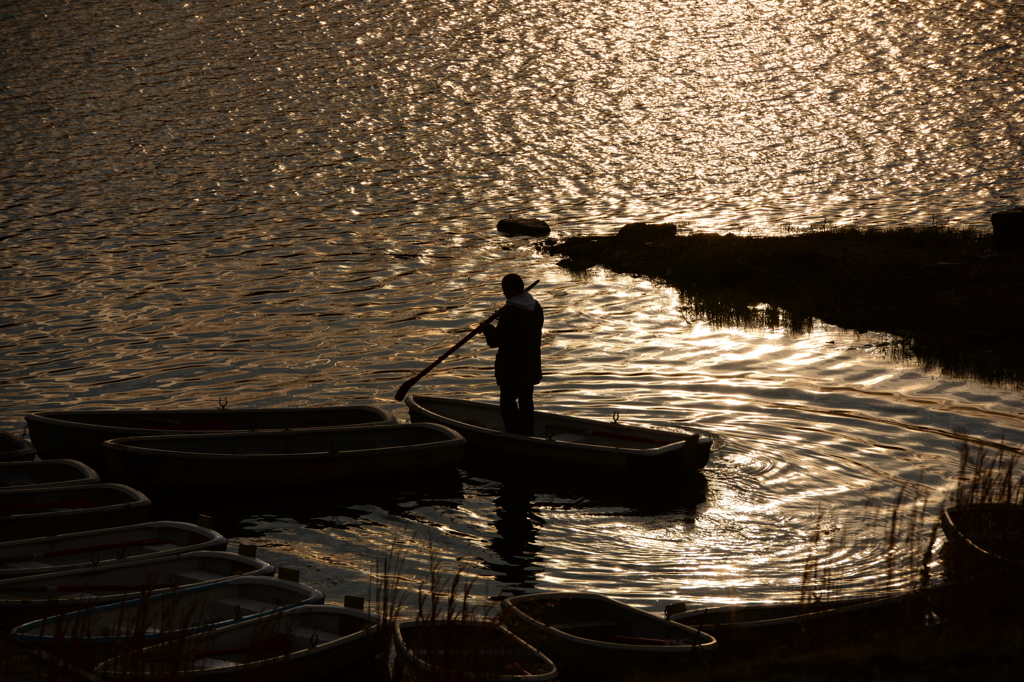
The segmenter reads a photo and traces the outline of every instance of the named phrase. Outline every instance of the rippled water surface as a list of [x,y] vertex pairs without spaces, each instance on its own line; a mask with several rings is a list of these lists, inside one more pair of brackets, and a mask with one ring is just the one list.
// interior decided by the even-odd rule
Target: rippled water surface
[[[849,592],[876,592],[911,581],[889,552],[890,509],[903,494],[900,518],[930,524],[955,482],[961,445],[1024,441],[1024,403],[1018,393],[933,375],[887,359],[885,337],[820,327],[807,336],[708,326],[673,289],[601,271],[574,279],[523,239],[499,235],[494,224],[507,214],[545,218],[558,234],[607,233],[633,220],[676,221],[698,230],[769,229],[778,222],[951,220],[974,224],[1023,198],[1020,2],[609,1],[281,2],[22,2],[0,4],[0,277],[0,428],[21,432],[25,411],[71,407],[270,406],[378,402],[408,418],[391,397],[401,383],[439,355],[500,304],[499,278],[510,270],[541,281],[536,293],[547,311],[541,408],[569,414],[707,431],[717,447],[702,477],[679,482],[671,496],[538,478],[526,491],[466,470],[450,478],[296,500],[282,495],[227,505],[196,499],[231,537],[258,542],[275,564],[291,563],[332,599],[363,593],[383,553],[403,553],[411,590],[434,556],[442,570],[464,567],[479,598],[535,589],[596,589],[652,610],[669,601],[796,600],[809,555]],[[490,350],[472,342],[420,383],[421,392],[494,400]]]

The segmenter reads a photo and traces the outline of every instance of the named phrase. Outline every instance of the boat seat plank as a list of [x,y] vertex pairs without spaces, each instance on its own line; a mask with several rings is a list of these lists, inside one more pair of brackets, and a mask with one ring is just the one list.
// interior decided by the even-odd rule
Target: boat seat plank
[[139,545],[140,553],[160,552],[181,547],[182,546],[169,541],[164,543],[154,544]]
[[35,485],[39,483],[37,480],[27,475],[22,475],[10,474],[1,479],[4,485],[13,487],[16,486]]
[[216,606],[227,610],[223,612],[233,615],[236,611],[242,615],[258,614],[278,609],[281,606],[261,600],[250,598],[233,596],[220,599],[216,601]]
[[595,629],[602,628],[629,628],[631,624],[627,621],[621,620],[594,620],[590,621],[579,621],[547,624],[552,628],[565,631],[566,630]]
[[3,568],[8,569],[37,568],[50,568],[52,564],[35,561],[21,561],[19,562],[11,562],[3,564]]
[[302,626],[297,626],[291,633],[296,640],[308,646],[310,641],[315,640],[320,644],[338,639],[340,635],[328,631]]
[[183,584],[206,582],[219,579],[224,579],[226,576],[208,571],[196,570],[190,571],[180,571],[175,574]]
[[236,657],[241,660],[236,661],[228,660],[223,657],[203,657],[196,660],[193,665],[193,670],[206,670],[230,668],[237,667],[240,663],[244,661],[243,657]]
[[587,441],[587,435],[578,433],[565,432],[563,433],[556,433],[551,436],[551,440],[558,442],[573,443],[582,443]]

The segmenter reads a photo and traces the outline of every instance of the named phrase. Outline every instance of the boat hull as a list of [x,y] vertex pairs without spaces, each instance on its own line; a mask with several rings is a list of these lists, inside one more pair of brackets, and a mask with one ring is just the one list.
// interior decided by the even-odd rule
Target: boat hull
[[447,427],[429,424],[388,424],[380,426],[230,434],[144,437],[112,440],[104,444],[110,474],[116,480],[142,488],[199,487],[235,488],[336,485],[356,481],[423,474],[455,466],[461,461],[465,450],[465,439]]
[[4,432],[0,432],[0,462],[6,462],[29,461],[33,460],[37,454],[34,446],[20,437]]
[[628,476],[634,479],[650,480],[696,472],[704,467],[709,459],[712,440],[695,433],[653,429],[539,412],[535,416],[537,438],[503,432],[499,406],[472,401],[409,395],[405,399],[412,421],[436,423],[448,426],[466,438],[470,454],[477,455],[479,460],[493,464],[500,461],[517,468],[542,467],[586,477],[597,476],[611,477]]
[[199,550],[224,550],[228,540],[215,531],[188,523],[171,521],[151,522],[48,536],[0,543],[0,579],[4,579],[47,572],[73,570],[176,555]]
[[249,576],[143,596],[138,599],[70,612],[22,624],[10,633],[28,646],[48,649],[66,661],[79,663],[79,667],[89,669],[117,652],[135,650],[167,640],[178,640],[200,631],[257,618],[300,605],[324,603],[323,593],[305,585],[267,576]]
[[42,576],[30,576],[0,580],[0,626],[6,630],[28,622],[85,608],[139,599],[145,593],[157,594],[171,589],[222,581],[241,575],[274,575],[274,567],[260,560],[222,551],[198,551],[185,554],[140,561],[117,563],[100,567],[46,573]]
[[92,468],[75,460],[45,460],[41,461],[0,462],[0,491],[13,491],[33,489],[45,487],[55,487],[101,483],[100,477]]
[[138,651],[136,656],[128,655],[116,656],[100,664],[96,671],[106,680],[191,679],[199,680],[270,679],[312,680],[331,676],[334,680],[347,673],[359,673],[367,669],[378,643],[380,624],[376,616],[360,610],[333,605],[305,605],[292,608],[285,612],[192,635],[185,641],[152,646]]
[[62,533],[71,533],[146,522],[152,502],[144,494],[127,486],[110,483],[100,483],[74,486],[51,487],[0,493],[0,536],[8,540],[17,540]]
[[882,627],[907,632],[925,625],[931,606],[931,597],[939,591],[918,591],[878,598],[849,599],[809,604],[743,605],[694,610],[671,615],[669,620],[696,628],[715,637],[719,645],[715,654],[717,661],[739,659],[758,655],[766,650],[809,650],[821,645],[838,641],[854,641],[875,635]]
[[654,616],[602,595],[583,593],[544,593],[521,595],[505,599],[502,603],[501,619],[508,629],[535,647],[550,658],[561,668],[571,670],[576,679],[608,679],[635,676],[638,672],[651,673],[671,670],[677,673],[684,671],[688,665],[703,662],[705,654],[718,646],[715,638],[708,633]]
[[395,649],[395,663],[392,679],[396,682],[456,680],[486,680],[492,682],[543,682],[557,678],[557,668],[549,658],[497,623],[468,621],[430,623],[407,621],[394,624],[393,637]]
[[25,416],[33,443],[41,459],[70,458],[85,462],[102,474],[106,473],[102,443],[106,440],[139,436],[230,431],[277,430],[316,428],[332,428],[355,425],[395,423],[395,418],[391,414],[376,406],[343,406],[335,407],[186,410],[67,410],[30,413]]
[[977,503],[945,507],[940,518],[943,531],[950,545],[949,551],[958,571],[969,575],[1008,569],[1018,572],[1024,570],[1024,505],[1004,503]]

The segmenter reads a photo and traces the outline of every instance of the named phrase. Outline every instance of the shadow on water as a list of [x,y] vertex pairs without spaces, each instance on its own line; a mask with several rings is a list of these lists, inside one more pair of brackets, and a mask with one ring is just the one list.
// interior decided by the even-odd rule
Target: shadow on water
[[247,488],[243,490],[219,489],[214,492],[202,488],[168,491],[156,490],[147,492],[152,501],[151,518],[195,522],[199,514],[213,518],[215,530],[228,537],[245,537],[255,535],[243,522],[255,516],[288,517],[307,529],[342,528],[342,519],[358,520],[367,514],[366,507],[375,507],[397,518],[412,519],[412,511],[416,506],[457,507],[463,496],[463,485],[459,470],[453,468],[427,476],[399,478],[386,481],[355,482],[347,486],[319,487],[281,487]]
[[488,568],[494,571],[498,580],[509,586],[506,591],[516,595],[536,586],[536,574],[541,571],[539,555],[541,547],[536,541],[540,527],[544,525],[544,519],[536,513],[534,505],[535,494],[528,486],[513,483],[501,485],[495,501],[495,518],[494,525],[497,532],[490,544],[491,549],[504,563],[485,562]]
[[656,516],[671,514],[686,523],[694,522],[702,504],[706,502],[708,481],[700,472],[680,477],[667,484],[638,483],[626,484],[617,481],[597,480],[584,480],[563,475],[554,477],[546,474],[542,486],[525,473],[503,476],[497,483],[494,527],[497,532],[489,546],[503,563],[485,562],[486,566],[495,572],[497,579],[506,585],[502,595],[525,593],[536,586],[536,575],[542,571],[542,546],[538,541],[538,536],[546,521],[538,512],[538,498],[545,497],[544,508],[559,507],[572,510],[614,508],[619,516]]
[[540,566],[543,546],[538,543],[538,534],[546,522],[538,512],[538,498],[544,498],[543,507],[573,510],[600,509],[615,509],[616,516],[629,517],[672,515],[692,524],[707,499],[708,482],[703,473],[689,474],[667,482],[626,482],[603,479],[588,479],[561,473],[546,472],[541,484],[528,472],[505,473],[497,476],[492,470],[485,475],[499,484],[495,503],[495,527],[497,534],[489,545],[505,563],[499,565],[487,564],[507,586],[506,592],[517,594],[533,589]]

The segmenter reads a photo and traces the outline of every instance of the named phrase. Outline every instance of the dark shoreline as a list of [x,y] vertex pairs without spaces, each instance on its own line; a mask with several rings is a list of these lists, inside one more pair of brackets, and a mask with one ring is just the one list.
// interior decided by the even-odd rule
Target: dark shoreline
[[795,333],[809,330],[814,320],[860,332],[881,332],[894,336],[890,351],[896,359],[916,358],[927,370],[939,369],[950,378],[971,379],[1024,390],[1024,354],[1020,350],[1024,327],[1024,305],[1020,293],[1024,280],[1024,249],[995,249],[993,234],[948,227],[902,227],[883,229],[833,228],[787,236],[743,236],[698,233],[674,237],[675,226],[633,226],[616,236],[570,237],[562,241],[548,240],[537,246],[543,252],[563,258],[558,264],[583,276],[588,267],[600,266],[616,272],[656,279],[678,289],[694,306],[696,312],[714,324],[783,328]]

